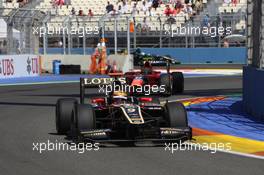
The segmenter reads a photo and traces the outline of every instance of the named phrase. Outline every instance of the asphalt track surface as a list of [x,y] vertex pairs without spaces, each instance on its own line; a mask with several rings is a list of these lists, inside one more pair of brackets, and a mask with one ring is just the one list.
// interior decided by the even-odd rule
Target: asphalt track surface
[[[78,84],[51,84],[47,85],[21,86],[0,87],[0,131],[1,135],[0,148],[0,175],[29,175],[33,174],[42,175],[48,175],[52,174],[57,175],[87,174],[91,175],[134,174],[162,174],[166,175],[175,174],[193,174],[210,175],[237,174],[241,175],[245,174],[258,175],[263,174],[264,170],[264,160],[244,157],[227,153],[218,152],[213,154],[208,151],[175,151],[173,154],[162,147],[107,147],[101,148],[97,151],[87,151],[81,154],[76,151],[56,151],[44,152],[41,154],[37,151],[33,151],[33,143],[50,141],[57,142],[68,142],[64,136],[56,135],[55,128],[55,104],[57,99],[63,97],[78,97],[79,92],[79,88]],[[241,93],[242,81],[242,77],[219,77],[217,78],[190,78],[185,81],[186,90],[184,95],[175,96],[169,98],[172,100],[183,98],[213,95],[224,95],[228,94]]]

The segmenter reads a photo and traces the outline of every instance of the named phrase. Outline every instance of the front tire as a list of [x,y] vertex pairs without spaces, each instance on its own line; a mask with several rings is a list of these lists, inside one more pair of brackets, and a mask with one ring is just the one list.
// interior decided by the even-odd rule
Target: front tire
[[166,103],[165,108],[166,112],[165,116],[168,123],[169,127],[188,127],[188,123],[187,114],[186,110],[183,104],[178,102],[169,102],[171,103]]
[[96,128],[96,122],[95,113],[93,108],[92,105],[88,104],[80,104],[76,106],[75,113],[75,120],[76,128],[79,132],[83,131],[92,130]]
[[60,99],[57,101],[56,108],[56,129],[58,134],[65,134],[70,130],[71,126],[71,120],[72,112],[74,108],[74,107],[77,103],[77,101],[76,99],[68,98],[63,98],[65,99]]

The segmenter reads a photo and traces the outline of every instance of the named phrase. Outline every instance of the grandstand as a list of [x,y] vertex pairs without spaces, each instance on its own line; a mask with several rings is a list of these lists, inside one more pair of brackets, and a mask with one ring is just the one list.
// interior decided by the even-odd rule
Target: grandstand
[[[109,41],[109,47],[114,47],[114,43],[115,25],[119,39],[118,44],[122,49],[127,43],[127,33],[132,21],[134,25],[134,34],[131,34],[131,44],[135,47],[213,47],[217,47],[221,46],[222,37],[217,38],[203,37],[199,35],[190,34],[184,35],[178,34],[173,37],[164,34],[166,30],[178,29],[184,26],[201,26],[206,15],[209,14],[210,18],[210,26],[216,26],[223,25],[232,27],[233,33],[245,33],[245,18],[246,0],[238,0],[233,3],[233,1],[224,1],[204,0],[189,1],[184,0],[176,1],[166,0],[160,1],[156,9],[150,0],[143,1],[143,0],[137,2],[129,0],[124,2],[119,0],[108,0],[113,6],[113,10],[109,13],[106,12],[107,0],[73,0],[69,1],[65,0],[47,0],[25,1],[10,0],[2,2],[2,9],[0,12],[3,19],[6,16],[12,16],[12,14],[18,14],[19,9],[26,9],[37,10],[46,15],[39,15],[39,27],[45,27],[49,30],[54,30],[54,28],[69,27],[92,27],[102,28],[102,31]],[[46,37],[39,37],[39,43],[40,47],[54,47],[56,42],[61,41],[69,47],[83,47],[98,42],[98,34],[89,35],[84,39],[74,35],[63,36],[61,33],[54,33]],[[23,13],[23,17],[30,14]],[[15,24],[15,29],[20,30]],[[18,11],[13,10],[18,8]],[[19,24],[22,24],[17,20]],[[115,24],[115,20],[118,22]]]

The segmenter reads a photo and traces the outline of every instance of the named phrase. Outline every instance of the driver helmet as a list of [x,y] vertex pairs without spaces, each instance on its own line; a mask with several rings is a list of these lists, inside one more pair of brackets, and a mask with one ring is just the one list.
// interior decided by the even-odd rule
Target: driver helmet
[[112,98],[113,98],[114,103],[119,103],[127,101],[128,97],[127,99],[127,93],[123,91],[114,91],[113,94]]
[[150,74],[152,71],[152,67],[150,62],[148,61],[147,60],[144,64],[144,66],[142,68],[142,72],[146,74]]

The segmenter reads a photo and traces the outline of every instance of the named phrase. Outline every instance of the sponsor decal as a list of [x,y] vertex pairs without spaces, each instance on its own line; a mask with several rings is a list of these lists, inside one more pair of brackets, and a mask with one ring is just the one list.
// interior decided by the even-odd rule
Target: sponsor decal
[[[87,85],[108,85],[112,83],[114,80],[115,82],[115,78],[92,78],[90,79],[84,79],[84,84]],[[119,81],[123,84],[127,83],[126,82],[126,79],[124,78],[117,78],[117,81]]]
[[2,55],[4,56],[0,56],[0,78],[22,77],[34,76],[38,76],[40,72],[39,69],[39,59],[37,56],[33,55]]
[[28,56],[27,63],[27,71],[29,75],[31,72],[31,61],[29,57]]
[[34,73],[32,74],[38,74],[39,72],[38,58],[32,58],[28,57],[27,62],[27,70],[28,74]]
[[4,76],[10,76],[14,75],[14,66],[13,59],[2,59],[0,62],[0,73]]

